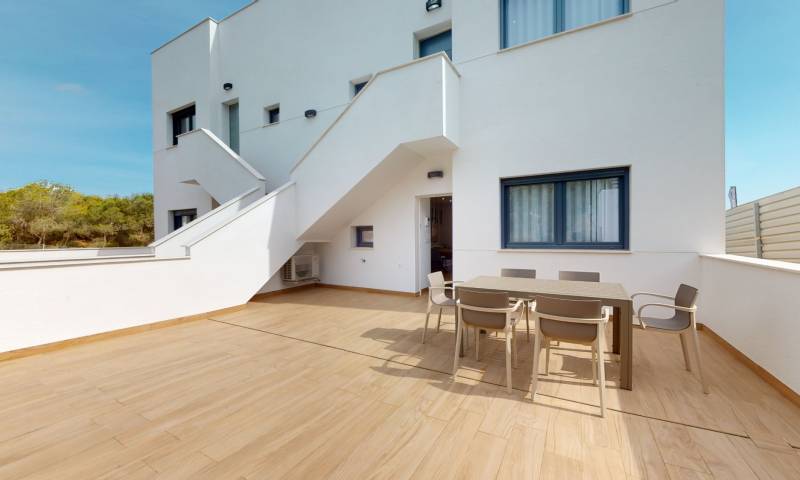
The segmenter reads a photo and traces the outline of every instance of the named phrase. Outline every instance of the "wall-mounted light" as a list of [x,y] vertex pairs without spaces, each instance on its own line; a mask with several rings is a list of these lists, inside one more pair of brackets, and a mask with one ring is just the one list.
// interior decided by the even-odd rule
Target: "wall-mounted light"
[[314,109],[309,109],[304,112],[305,117],[310,119],[316,117],[317,113],[318,112]]
[[426,11],[430,12],[437,9],[441,8],[442,4],[442,0],[427,0],[426,3]]
[[225,83],[223,84],[223,88],[225,91],[229,91],[232,90],[233,86],[233,84],[231,83]]
[[443,171],[439,170],[437,171],[429,171],[427,174],[428,178],[443,178],[444,174],[443,175]]

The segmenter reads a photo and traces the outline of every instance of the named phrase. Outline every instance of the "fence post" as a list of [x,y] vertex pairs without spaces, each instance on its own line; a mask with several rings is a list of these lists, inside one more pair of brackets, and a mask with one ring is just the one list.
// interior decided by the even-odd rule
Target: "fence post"
[[754,220],[755,242],[756,258],[763,258],[763,244],[761,236],[760,208],[759,202],[754,200],[753,205],[753,216]]

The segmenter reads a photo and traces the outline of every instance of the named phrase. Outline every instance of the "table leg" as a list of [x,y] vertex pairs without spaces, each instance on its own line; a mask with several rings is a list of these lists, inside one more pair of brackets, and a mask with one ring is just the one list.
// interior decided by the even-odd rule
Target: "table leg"
[[633,310],[631,302],[626,302],[620,309],[619,327],[620,333],[620,388],[628,390],[632,390],[632,381],[633,329]]
[[619,355],[620,353],[620,325],[621,311],[620,307],[613,307],[612,323],[613,327],[612,344],[612,353]]

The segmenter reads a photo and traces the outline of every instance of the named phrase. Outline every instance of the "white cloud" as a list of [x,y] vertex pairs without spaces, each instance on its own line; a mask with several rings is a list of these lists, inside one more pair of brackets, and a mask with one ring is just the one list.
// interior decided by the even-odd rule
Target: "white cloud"
[[86,89],[83,85],[76,83],[60,83],[54,87],[56,91],[65,93],[78,94],[84,94],[88,91]]

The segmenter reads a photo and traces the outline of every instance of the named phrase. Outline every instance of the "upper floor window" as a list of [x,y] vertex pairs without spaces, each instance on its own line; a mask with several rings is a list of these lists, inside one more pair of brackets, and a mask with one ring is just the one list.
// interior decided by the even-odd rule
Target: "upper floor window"
[[356,82],[352,83],[353,91],[353,97],[357,96],[361,91],[367,85],[367,81],[362,81],[364,82]]
[[171,212],[172,218],[172,226],[173,231],[178,229],[187,224],[195,220],[197,216],[197,209],[186,209],[184,210],[175,210]]
[[419,57],[421,58],[441,52],[445,52],[448,58],[452,59],[452,30],[448,30],[436,35],[423,39],[419,40]]
[[265,119],[267,124],[274,124],[279,123],[280,119],[280,108],[279,104],[275,104],[275,105],[265,108]]
[[171,114],[172,122],[172,145],[178,145],[178,135],[192,131],[195,127],[195,107],[193,104],[192,106],[182,109]]
[[628,0],[501,0],[502,34],[502,48],[507,48],[560,32],[573,29],[626,13],[629,9]]
[[610,169],[506,179],[501,180],[502,196],[502,248],[558,248],[581,249],[628,249],[628,168]]

